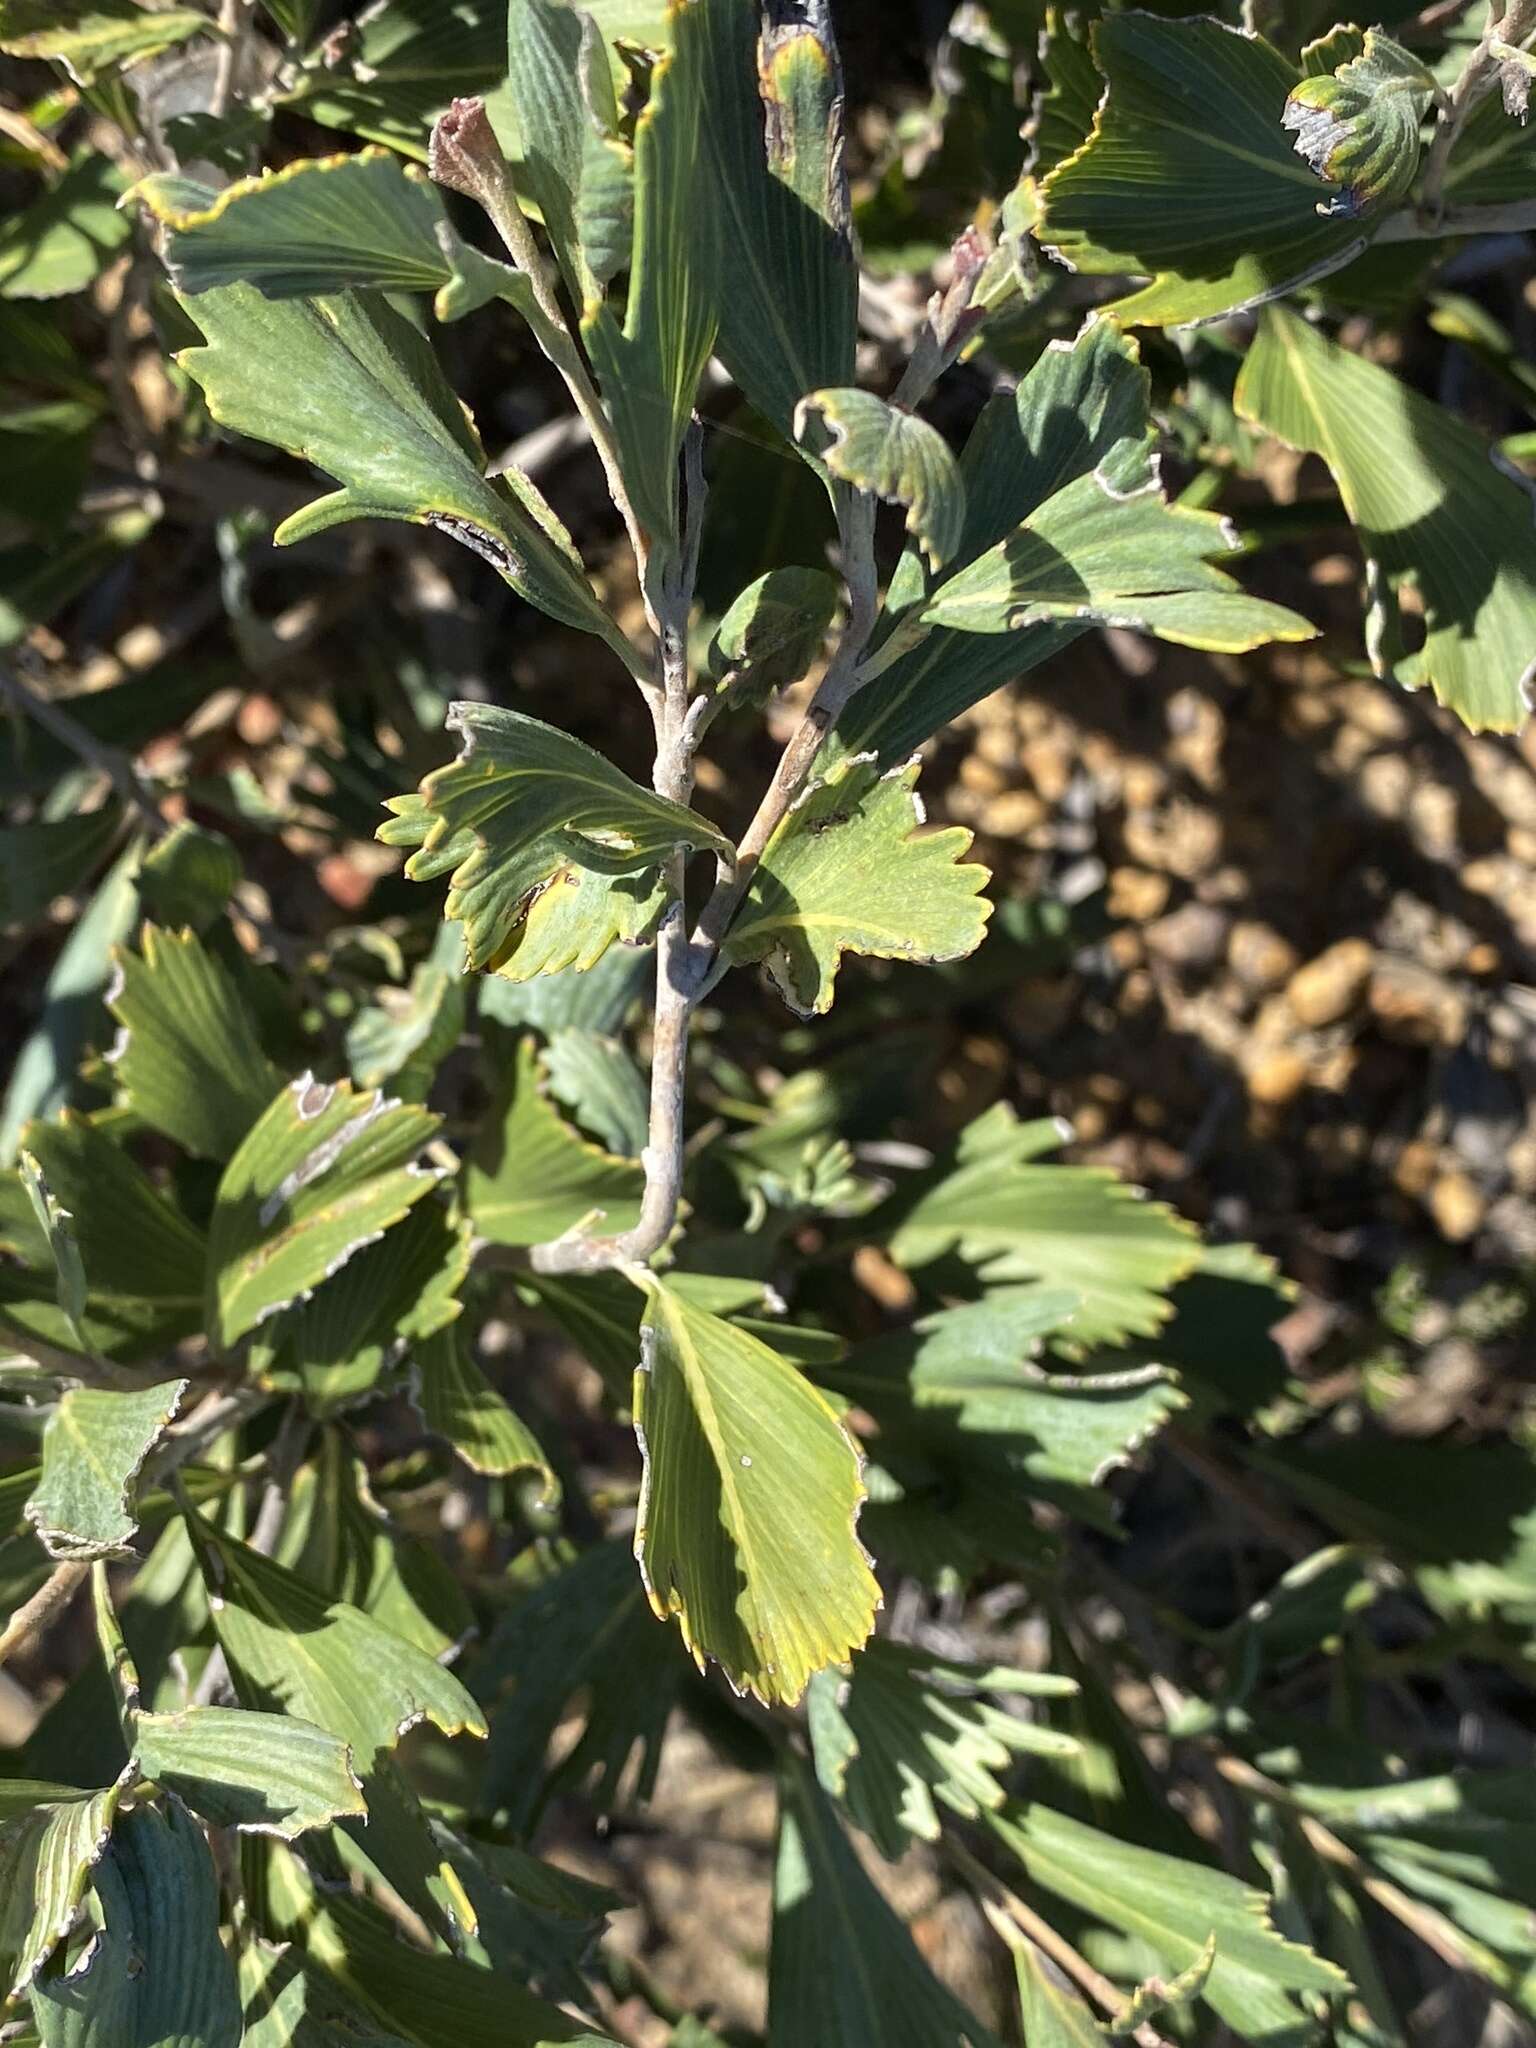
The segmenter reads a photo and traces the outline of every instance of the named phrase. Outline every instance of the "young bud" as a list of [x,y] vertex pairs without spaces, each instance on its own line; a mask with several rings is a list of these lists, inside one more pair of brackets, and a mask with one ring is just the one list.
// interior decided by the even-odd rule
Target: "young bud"
[[478,201],[495,218],[506,208],[510,186],[510,170],[481,98],[455,98],[434,125],[429,142],[428,171],[434,182]]

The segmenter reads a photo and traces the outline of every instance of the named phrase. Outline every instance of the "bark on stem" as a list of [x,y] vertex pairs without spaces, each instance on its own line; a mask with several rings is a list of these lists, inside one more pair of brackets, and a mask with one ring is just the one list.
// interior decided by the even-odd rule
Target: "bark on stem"
[[1418,215],[1431,229],[1437,228],[1445,211],[1444,184],[1452,152],[1476,106],[1498,85],[1502,64],[1492,45],[1501,42],[1520,47],[1536,29],[1536,0],[1510,0],[1497,14],[1492,3],[1483,35],[1444,100],[1428,154]]

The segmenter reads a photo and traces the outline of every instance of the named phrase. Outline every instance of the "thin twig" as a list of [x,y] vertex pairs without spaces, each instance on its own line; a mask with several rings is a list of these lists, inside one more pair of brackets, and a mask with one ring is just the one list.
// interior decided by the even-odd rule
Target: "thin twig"
[[[999,1920],[1010,1921],[1114,2022],[1125,2014],[1130,2001],[1040,1915],[958,1842],[946,1836],[942,1844],[945,1855],[980,1895],[984,1911],[1004,1941],[1010,1939]],[[1129,2036],[1141,2048],[1168,2048],[1167,2042],[1146,2022]]]
[[1428,153],[1418,209],[1419,218],[1431,230],[1439,233],[1445,214],[1445,184],[1450,157],[1474,110],[1499,83],[1503,63],[1493,47],[1498,43],[1520,46],[1536,31],[1536,0],[1509,0],[1501,8],[1494,1],[1482,36],[1443,101]]
[[234,98],[252,14],[253,0],[221,0],[218,22],[221,39],[218,49],[209,112],[217,119],[228,114]]
[[0,666],[0,695],[36,722],[88,766],[109,779],[127,805],[154,836],[162,836],[169,828],[126,754],[99,741],[64,707],[40,692],[11,670]]
[[4,1665],[15,1652],[44,1631],[65,1612],[89,1574],[89,1564],[67,1560],[58,1564],[39,1590],[12,1615],[0,1636],[0,1665]]

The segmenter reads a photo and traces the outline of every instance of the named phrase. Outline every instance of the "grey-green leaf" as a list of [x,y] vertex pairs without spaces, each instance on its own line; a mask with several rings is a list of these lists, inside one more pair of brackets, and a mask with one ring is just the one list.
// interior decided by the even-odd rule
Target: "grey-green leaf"
[[189,1382],[183,1379],[161,1383],[134,1393],[76,1387],[64,1393],[44,1429],[42,1473],[26,1507],[26,1514],[51,1557],[68,1560],[131,1556],[130,1540],[137,1526],[133,1495],[140,1470],[175,1413]]
[[213,1825],[259,1831],[288,1839],[346,1816],[366,1814],[366,1804],[346,1743],[296,1716],[193,1704],[171,1714],[137,1713],[130,1724],[134,1759],[143,1777],[176,1793],[189,1807]]
[[834,476],[905,509],[905,524],[935,569],[950,561],[959,546],[965,525],[965,487],[956,460],[942,436],[932,425],[864,390],[847,387],[816,389],[802,398],[795,411],[795,436],[815,451]]
[[1289,92],[1281,124],[1294,135],[1294,148],[1334,191],[1317,209],[1324,215],[1352,217],[1403,198],[1412,184],[1419,166],[1421,124],[1435,94],[1435,80],[1425,64],[1378,28],[1366,29],[1358,51],[1331,72],[1307,75]]

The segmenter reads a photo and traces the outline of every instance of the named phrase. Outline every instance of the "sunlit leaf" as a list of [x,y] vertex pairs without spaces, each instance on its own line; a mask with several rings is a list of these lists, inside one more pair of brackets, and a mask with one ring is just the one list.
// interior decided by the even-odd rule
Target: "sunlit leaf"
[[135,1762],[145,1778],[174,1792],[194,1811],[214,1825],[255,1830],[288,1839],[346,1816],[366,1813],[362,1789],[352,1774],[349,1748],[339,1738],[290,1715],[193,1705],[170,1714],[139,1713],[131,1723]]
[[307,1075],[281,1090],[232,1158],[219,1184],[208,1242],[207,1309],[209,1327],[219,1345],[230,1346],[268,1316],[288,1308],[335,1273],[431,1191],[436,1175],[415,1162],[439,1122],[432,1114],[373,1094],[360,1096],[347,1082],[324,1085]]
[[[603,883],[589,904],[594,922],[582,951],[594,959],[619,932],[606,905],[607,890],[622,878],[637,902],[648,896],[659,862],[680,847],[730,848],[722,833],[694,812],[637,785],[593,748],[554,727],[504,707],[462,702],[449,708],[448,726],[463,736],[457,759],[425,778],[419,794],[392,800],[393,817],[377,834],[388,844],[415,846],[405,871],[415,881],[450,876],[445,915],[463,924],[470,968],[497,967],[511,954],[519,926],[542,895],[564,883],[571,870],[593,870]],[[573,964],[564,956],[550,965]]]
[[805,674],[819,650],[836,613],[840,592],[835,579],[822,569],[788,565],[765,572],[744,588],[725,612],[712,638],[709,654],[711,672],[723,683],[728,677],[734,690],[764,696]]
[[206,344],[181,351],[177,360],[204,392],[213,417],[229,428],[281,446],[335,476],[342,488],[287,519],[274,536],[281,543],[302,538],[346,520],[375,516],[434,525],[482,553],[527,600],[561,621],[602,637],[627,664],[634,659],[621,633],[590,588],[567,534],[529,481],[512,471],[489,480],[478,433],[444,379],[430,345],[407,320],[376,296],[347,293],[301,300],[268,300],[252,285],[240,284],[201,292],[186,308]]
[[[86,288],[122,248],[132,225],[116,208],[125,180],[107,153],[90,149],[79,152],[55,185],[29,206],[14,210],[0,228],[0,297],[11,299],[51,299]],[[0,46],[4,45],[5,14],[0,14]]]
[[757,1338],[691,1304],[661,1281],[650,1281],[633,1405],[646,1462],[635,1547],[657,1614],[677,1616],[686,1642],[700,1664],[713,1657],[737,1690],[793,1704],[816,1669],[841,1660],[869,1636],[880,1594],[854,1526],[863,1491],[855,1446],[828,1403],[799,1371]]
[[181,179],[153,176],[134,187],[134,194],[168,230],[163,257],[176,288],[190,295],[245,282],[276,299],[360,290],[432,291],[437,318],[448,322],[499,296],[526,313],[534,306],[529,279],[461,241],[448,216],[440,192],[424,173],[387,150],[372,147],[353,155],[296,161],[205,194],[190,194]]
[[799,401],[794,420],[796,437],[811,446],[834,476],[905,509],[905,525],[936,570],[949,561],[959,547],[965,524],[965,484],[946,441],[932,425],[864,390],[847,387],[816,389]]
[[937,1842],[942,1829],[938,1805],[969,1819],[1003,1804],[1006,1787],[997,1774],[1010,1771],[1018,1754],[1070,1752],[1073,1742],[994,1704],[983,1695],[1053,1697],[1075,1691],[1071,1680],[954,1660],[884,1639],[875,1639],[854,1655],[847,1675],[825,1670],[812,1680],[807,1702],[807,1727],[818,1780],[892,1861],[900,1860],[914,1838]]
[[129,1541],[138,1526],[134,1503],[136,1480],[145,1461],[162,1436],[189,1384],[185,1379],[160,1383],[134,1393],[75,1387],[64,1393],[44,1429],[42,1475],[27,1504],[27,1516],[52,1557],[74,1560],[132,1555]]
[[0,48],[13,57],[60,60],[78,83],[89,85],[110,68],[140,60],[184,41],[208,29],[208,16],[192,8],[145,9],[134,0],[0,0]]
[[1020,1123],[1008,1105],[998,1104],[969,1126],[911,1199],[905,1200],[891,1240],[892,1253],[901,1263],[921,1265],[953,1249],[978,1266],[991,1285],[1039,1278],[1079,1290],[1083,1303],[1072,1326],[1073,1341],[1084,1347],[1154,1332],[1170,1312],[1163,1293],[1196,1265],[1200,1253],[1194,1232],[1166,1206],[1142,1200],[1139,1190],[1101,1169],[1039,1164],[1039,1155],[1058,1146],[1061,1135],[1054,1124]]
[[1215,1935],[1217,1956],[1202,1994],[1205,2002],[1243,2039],[1285,2048],[1305,2036],[1304,2012],[1297,1994],[1339,1994],[1348,1982],[1335,1966],[1274,1931],[1264,1895],[1221,1870],[1137,1847],[1035,1803],[990,1816],[990,1824],[1005,1848],[1017,1856],[1032,1883],[1150,1947],[1170,1972],[1203,1965],[1207,1941]]
[[[1327,461],[1367,558],[1367,644],[1376,672],[1412,688],[1428,687],[1473,730],[1513,731],[1524,721],[1535,662],[1530,628],[1536,609],[1536,515],[1529,490],[1500,469],[1475,430],[1380,367],[1330,342],[1299,317],[1279,308],[1267,311],[1237,384],[1237,410],[1293,446],[1319,454]],[[1415,591],[1423,614],[1423,645],[1410,652],[1412,628],[1400,603],[1404,590]]]
[[961,863],[971,841],[962,827],[928,832],[915,789],[919,767],[915,760],[884,775],[866,756],[843,761],[812,782],[779,824],[754,870],[748,892],[727,936],[725,950],[735,962],[767,961],[769,974],[787,1002],[802,1015],[822,1014],[831,1007],[838,968],[843,953],[931,962],[961,959],[981,943],[991,906],[980,894],[990,877],[985,867]]
[[1320,75],[1310,69],[1303,51],[1303,69],[1310,71],[1289,94],[1281,124],[1294,134],[1296,150],[1334,191],[1320,210],[1349,218],[1402,198],[1412,184],[1419,165],[1421,124],[1435,94],[1434,78],[1424,64],[1378,28],[1367,29],[1346,60]]
[[1168,325],[1208,318],[1285,290],[1312,273],[1339,267],[1366,246],[1367,230],[1326,210],[1341,193],[1297,158],[1282,122],[1289,94],[1301,83],[1301,71],[1262,38],[1206,17],[1179,21],[1129,10],[1103,17],[1092,30],[1092,52],[1108,86],[1086,142],[1054,168],[1044,182],[1039,238],[1075,268],[1091,274],[1143,274],[1154,281],[1113,308],[1127,324]]
[[104,1790],[84,1791],[20,1780],[7,1781],[0,1792],[0,1950],[11,1973],[5,1985],[12,1997],[25,1990],[55,1948],[73,1929],[94,1867],[106,1847],[126,1782],[122,1778]]

